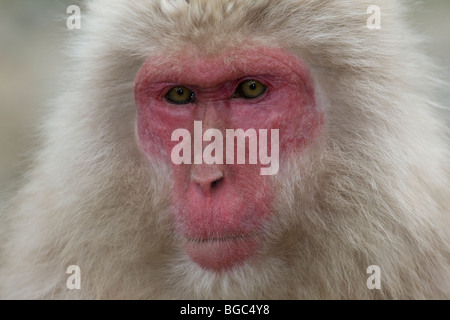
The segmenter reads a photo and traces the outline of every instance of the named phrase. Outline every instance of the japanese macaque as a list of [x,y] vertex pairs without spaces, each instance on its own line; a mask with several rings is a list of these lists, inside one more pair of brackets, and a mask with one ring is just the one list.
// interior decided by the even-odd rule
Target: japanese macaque
[[[217,0],[89,0],[82,27],[71,47],[73,59],[67,74],[67,89],[61,92],[42,131],[43,142],[23,187],[4,212],[0,291],[2,298],[85,299],[416,299],[450,298],[450,201],[448,129],[439,116],[433,93],[435,86],[432,68],[402,18],[404,8],[398,1]],[[381,28],[367,28],[368,6],[378,5],[381,15]],[[80,289],[68,287],[66,269],[73,264],[80,268]],[[368,284],[370,266],[377,266],[380,286],[373,288]],[[245,141],[245,161],[235,160],[241,151],[238,141]]]

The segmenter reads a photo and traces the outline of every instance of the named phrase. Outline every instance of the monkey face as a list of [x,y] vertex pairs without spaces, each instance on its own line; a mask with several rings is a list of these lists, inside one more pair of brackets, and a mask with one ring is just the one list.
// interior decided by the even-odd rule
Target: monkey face
[[[232,48],[214,57],[207,57],[197,50],[187,54],[164,57],[150,57],[138,73],[135,84],[135,98],[138,109],[137,124],[137,134],[141,150],[150,159],[156,157],[170,164],[172,168],[172,212],[175,218],[177,231],[189,256],[202,267],[219,271],[242,262],[256,253],[264,244],[266,225],[272,214],[274,192],[270,174],[263,174],[265,167],[261,158],[267,158],[269,148],[273,157],[276,152],[276,174],[278,170],[278,151],[283,162],[293,153],[301,152],[305,146],[313,141],[322,124],[322,114],[315,101],[314,92],[308,69],[302,60],[284,50],[266,47],[247,49]],[[174,161],[174,149],[181,143],[182,161]],[[215,161],[202,160],[202,156],[212,155]],[[179,137],[173,137],[176,131],[181,132]],[[267,131],[273,135],[269,141]],[[214,151],[209,150],[214,142]],[[247,137],[249,147],[245,148]],[[244,159],[237,159],[244,154]]]

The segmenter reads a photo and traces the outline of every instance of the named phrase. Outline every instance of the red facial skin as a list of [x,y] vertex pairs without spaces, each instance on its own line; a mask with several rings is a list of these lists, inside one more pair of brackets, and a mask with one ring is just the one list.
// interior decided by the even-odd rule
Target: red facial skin
[[[243,263],[250,257],[256,254],[264,243],[264,227],[272,213],[273,192],[269,176],[260,175],[261,164],[244,164],[209,165],[205,164],[173,164],[171,158],[171,151],[180,141],[171,141],[172,132],[180,128],[187,129],[194,141],[194,121],[202,121],[203,131],[211,128],[220,129],[224,138],[224,158],[225,154],[225,129],[268,129],[268,142],[270,143],[270,129],[279,129],[279,145],[280,163],[294,152],[299,152],[312,141],[322,125],[322,113],[316,106],[312,81],[305,64],[296,56],[278,48],[259,47],[250,49],[237,48],[212,57],[204,56],[194,51],[174,54],[169,57],[150,57],[144,64],[137,75],[135,85],[135,96],[137,107],[137,134],[141,149],[150,160],[156,157],[172,164],[173,174],[172,206],[178,232],[185,239],[184,246],[190,258],[203,268],[220,272]],[[249,79],[258,80],[268,88],[263,95],[255,99],[232,98],[240,82]],[[165,95],[170,89],[179,86],[184,86],[195,92],[196,102],[177,106],[166,100]],[[204,142],[203,147],[211,143]]]

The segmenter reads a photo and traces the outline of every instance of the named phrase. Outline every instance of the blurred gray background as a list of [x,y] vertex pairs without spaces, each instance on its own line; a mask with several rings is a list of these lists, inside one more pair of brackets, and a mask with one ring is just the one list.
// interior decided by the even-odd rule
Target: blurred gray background
[[[10,197],[17,184],[18,179],[28,165],[28,152],[36,142],[36,130],[45,114],[45,107],[49,98],[53,96],[58,72],[64,66],[60,51],[61,44],[67,42],[76,30],[67,30],[66,19],[71,15],[66,13],[67,7],[72,4],[79,5],[83,12],[84,7],[80,0],[0,0],[0,204]],[[430,45],[424,48],[441,67],[442,77],[446,80],[450,80],[450,0],[426,0],[418,1],[410,0],[414,12],[410,18],[411,26],[430,40]],[[450,88],[445,88],[441,95],[441,103],[450,107]]]

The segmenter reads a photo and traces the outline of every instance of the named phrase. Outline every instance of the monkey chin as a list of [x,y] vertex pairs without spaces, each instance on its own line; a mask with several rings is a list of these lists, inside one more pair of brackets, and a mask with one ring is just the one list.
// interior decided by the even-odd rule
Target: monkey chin
[[224,272],[242,264],[256,253],[261,243],[260,239],[254,234],[243,234],[241,235],[229,236],[199,239],[189,239],[185,244],[185,249],[191,260],[204,269],[219,272]]

